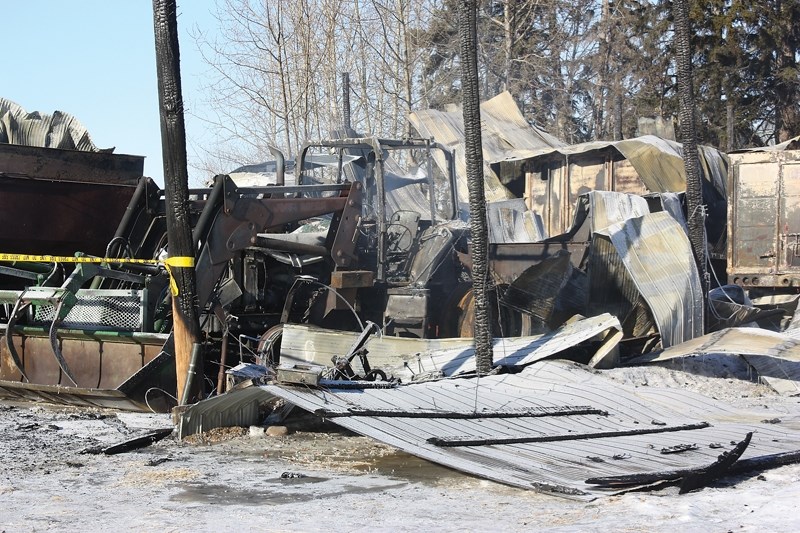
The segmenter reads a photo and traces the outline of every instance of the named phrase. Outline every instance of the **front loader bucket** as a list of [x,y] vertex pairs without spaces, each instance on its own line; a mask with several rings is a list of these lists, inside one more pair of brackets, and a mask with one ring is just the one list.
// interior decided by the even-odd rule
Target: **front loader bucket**
[[35,400],[62,404],[131,410],[151,410],[165,412],[175,405],[175,369],[171,338],[166,334],[59,329],[56,336],[62,357],[76,383],[66,376],[53,349],[47,328],[33,327],[15,327],[11,338],[17,357],[8,350],[5,325],[0,327],[0,398],[15,400]]

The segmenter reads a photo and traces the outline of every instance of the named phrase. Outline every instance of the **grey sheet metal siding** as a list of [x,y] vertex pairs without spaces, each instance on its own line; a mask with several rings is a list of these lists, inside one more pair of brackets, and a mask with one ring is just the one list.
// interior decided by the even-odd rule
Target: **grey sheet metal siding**
[[[590,478],[638,473],[648,473],[700,468],[712,464],[722,450],[708,446],[722,444],[725,450],[743,439],[748,432],[757,430],[743,458],[793,451],[800,447],[800,429],[794,424],[768,425],[756,421],[776,415],[768,410],[749,415],[703,396],[648,388],[642,396],[637,389],[621,386],[581,366],[565,362],[543,362],[526,368],[520,374],[487,376],[476,379],[451,379],[401,386],[393,389],[319,390],[270,385],[262,388],[308,411],[315,412],[354,432],[369,436],[422,458],[506,484],[584,499],[615,492],[586,483]],[[470,439],[486,442],[467,446],[436,446],[436,440]],[[602,414],[546,415],[552,411],[586,408]],[[697,446],[682,453],[661,453],[662,449],[688,444]],[[511,444],[496,443],[513,438],[521,441]]]

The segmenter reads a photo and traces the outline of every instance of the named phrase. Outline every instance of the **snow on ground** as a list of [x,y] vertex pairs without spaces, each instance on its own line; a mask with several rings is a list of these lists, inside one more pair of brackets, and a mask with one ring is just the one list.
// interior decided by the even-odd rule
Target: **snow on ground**
[[[150,429],[170,426],[169,416],[72,409],[24,404],[0,404],[0,451],[5,463],[0,475],[0,531],[310,531],[648,531],[800,531],[800,514],[795,510],[800,497],[800,464],[720,481],[710,488],[680,496],[675,486],[656,492],[628,494],[580,502],[508,487],[455,472],[397,451],[366,438],[343,433],[330,426],[295,431],[286,436],[252,438],[246,430],[230,428],[179,442],[170,438],[138,451],[110,456],[80,452],[118,442]],[[800,414],[799,399],[780,397],[752,380],[746,365],[729,356],[605,371],[611,379],[636,386],[684,387],[742,407],[778,406],[790,413]]]

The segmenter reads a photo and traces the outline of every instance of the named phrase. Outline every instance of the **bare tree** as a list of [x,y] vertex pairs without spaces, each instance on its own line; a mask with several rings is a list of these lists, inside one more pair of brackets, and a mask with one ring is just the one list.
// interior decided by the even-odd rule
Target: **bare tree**
[[420,101],[420,55],[425,49],[421,29],[428,23],[435,0],[275,0],[268,2],[249,0],[218,0],[217,17],[220,24],[220,38],[214,41],[195,35],[212,73],[206,88],[207,99],[216,115],[204,118],[217,135],[215,145],[199,165],[213,171],[268,157],[268,145],[277,145],[290,157],[304,140],[327,136],[342,125],[340,74],[349,71],[357,81],[353,84],[351,121],[354,129],[367,133],[389,136],[409,135],[407,115]]

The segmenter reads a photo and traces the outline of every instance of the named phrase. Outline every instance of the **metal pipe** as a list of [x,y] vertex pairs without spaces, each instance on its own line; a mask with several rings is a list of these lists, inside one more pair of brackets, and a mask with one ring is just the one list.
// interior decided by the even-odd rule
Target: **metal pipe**
[[271,154],[275,157],[276,161],[276,185],[281,186],[285,185],[285,158],[283,153],[277,148],[271,145],[268,145],[268,148]]
[[351,127],[350,83],[349,71],[342,73],[342,94],[343,116],[343,125],[346,136],[350,135]]
[[324,257],[330,257],[331,252],[325,246],[317,245],[312,245],[268,237],[267,234],[260,234],[256,236],[255,244],[256,246],[279,251],[302,254],[320,255]]
[[224,184],[226,176],[222,175],[217,175],[214,179],[214,185],[210,191],[204,207],[193,230],[192,239],[196,243],[204,239],[206,233],[212,217],[218,213],[216,206],[220,201],[224,201],[223,194],[224,188]]
[[376,277],[378,281],[385,282],[386,244],[387,231],[386,210],[386,203],[384,176],[384,163],[382,149],[377,139],[372,139],[372,144],[375,155],[375,175],[377,191],[378,245],[378,260]]
[[459,213],[458,192],[457,177],[455,171],[455,155],[453,150],[438,142],[435,142],[431,145],[441,150],[445,158],[449,183],[451,190],[452,209],[451,214],[452,219],[458,218]]
[[229,334],[229,330],[227,326],[223,330],[223,338],[221,347],[219,369],[217,383],[217,395],[224,393],[225,379],[225,365],[227,357]]
[[431,219],[431,224],[432,226],[436,224],[436,210],[435,185],[433,173],[431,147],[430,143],[427,143],[425,154],[425,161],[426,167],[425,171],[427,176],[429,201],[430,205]]
[[143,177],[138,180],[136,189],[128,205],[121,221],[113,238],[109,244],[109,249],[106,250],[107,257],[114,252],[110,249],[110,245],[119,239],[123,239],[128,240],[124,237],[128,230],[131,220],[136,212],[138,212],[138,207],[147,190],[150,178]]
[[194,380],[202,346],[200,343],[193,343],[191,352],[190,363],[188,368],[186,380],[181,399],[180,405],[186,405],[191,397],[191,392],[194,384]]

